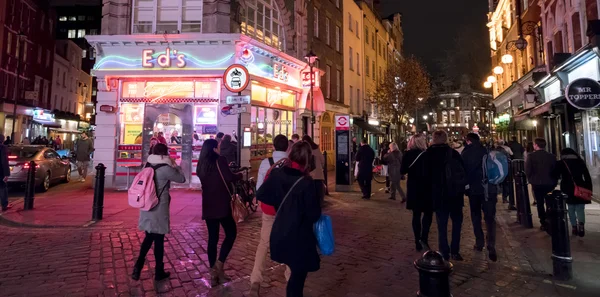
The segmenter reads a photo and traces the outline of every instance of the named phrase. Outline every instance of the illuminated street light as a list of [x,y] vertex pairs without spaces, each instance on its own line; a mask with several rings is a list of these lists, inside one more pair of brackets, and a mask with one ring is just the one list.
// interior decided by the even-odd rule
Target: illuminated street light
[[493,70],[494,73],[498,75],[503,74],[504,70],[503,67],[500,66],[496,66]]
[[497,78],[495,76],[491,75],[487,77],[487,83],[488,81],[491,85],[492,84],[497,82]]
[[423,118],[425,120],[429,119],[428,118],[428,116],[427,115],[423,115],[422,119]]
[[506,54],[501,57],[501,59],[502,63],[506,64],[510,64],[513,63],[513,56],[509,54]]
[[484,87],[484,88],[488,89],[492,87],[492,83],[488,81],[486,81],[486,83],[485,81],[483,85]]

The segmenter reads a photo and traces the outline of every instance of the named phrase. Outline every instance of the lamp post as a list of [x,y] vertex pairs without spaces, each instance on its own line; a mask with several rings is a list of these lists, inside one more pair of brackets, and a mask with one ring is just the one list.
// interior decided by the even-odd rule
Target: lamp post
[[17,60],[16,79],[15,92],[13,106],[13,118],[11,136],[11,143],[15,145],[15,131],[17,119],[17,99],[21,96],[21,91],[19,87],[20,85],[20,78],[21,58],[23,58],[21,54],[21,36],[25,36],[23,32],[19,32],[17,36]]
[[305,57],[309,65],[310,69],[310,85],[311,107],[311,136],[314,141],[314,126],[315,122],[314,107],[314,90],[313,92],[315,77],[313,70],[314,64],[318,58],[315,53],[311,50]]

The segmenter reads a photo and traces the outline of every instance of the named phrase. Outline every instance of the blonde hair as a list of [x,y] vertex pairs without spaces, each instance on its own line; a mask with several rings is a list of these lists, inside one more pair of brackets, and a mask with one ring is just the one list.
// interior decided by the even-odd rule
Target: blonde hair
[[399,149],[398,145],[394,142],[391,142],[389,146],[391,147],[391,151],[399,151]]
[[422,150],[426,150],[427,148],[427,144],[425,136],[422,134],[417,134],[412,137],[409,141],[407,146],[409,150],[416,149]]

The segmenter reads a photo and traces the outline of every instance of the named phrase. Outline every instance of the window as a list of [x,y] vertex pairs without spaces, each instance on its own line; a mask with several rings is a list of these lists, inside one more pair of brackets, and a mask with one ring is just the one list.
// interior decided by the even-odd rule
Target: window
[[365,56],[366,61],[365,66],[365,73],[368,78],[370,75],[369,66],[370,68],[369,57],[367,56]]
[[357,74],[360,75],[360,58],[359,53],[356,53],[356,62],[357,62],[356,64]]
[[66,87],[66,74],[67,73],[63,72],[63,87]]
[[369,44],[369,32],[367,27],[365,27],[365,33],[364,35],[366,44]]
[[329,31],[330,20],[331,19],[327,18],[325,20],[325,36],[326,44],[329,45],[330,45],[330,29]]
[[360,38],[359,35],[359,30],[358,21],[355,21],[355,26],[356,30],[355,28],[356,37],[359,38]]
[[87,50],[83,49],[85,50],[82,50],[82,58],[86,58],[87,56]]
[[348,17],[349,21],[348,26],[350,28],[348,28],[351,32],[353,31],[353,27],[352,16],[350,13],[348,13]]
[[77,38],[83,38],[86,34],[86,33],[85,29],[79,29],[77,32]]
[[280,12],[275,0],[247,0],[246,3],[247,7],[245,15],[242,16],[241,28],[241,32],[268,45],[281,50],[285,47],[285,32],[282,21],[280,17]]
[[326,68],[326,98],[329,99],[330,99],[331,87],[331,66],[327,65]]
[[335,0],[336,8],[340,8],[340,0]]
[[70,21],[75,21],[78,19],[74,16],[69,16],[68,19]]
[[87,16],[87,20],[90,21],[91,21],[95,20],[95,16]]
[[375,60],[373,60],[372,63],[372,75],[373,73],[372,77],[374,81],[376,78],[376,73]]
[[44,29],[45,21],[45,14],[42,14],[42,16],[40,24],[40,28],[43,32]]
[[341,29],[340,27],[336,25],[335,37],[336,41],[336,49],[339,53],[340,49],[340,44],[341,46],[340,37],[340,33]]
[[355,111],[359,114],[363,114],[362,113],[360,109],[361,101],[361,96],[360,89],[357,89],[356,92],[356,104],[357,110]]
[[40,64],[42,63],[42,49],[39,45],[38,48],[38,50],[37,63]]
[[78,16],[78,21],[85,21],[86,20],[86,16],[80,16],[82,15]]
[[152,0],[133,0],[132,27],[132,34],[159,33],[201,32],[202,12],[203,0],[160,0],[156,1]]
[[96,29],[89,29],[89,31],[87,35],[98,35],[98,30]]
[[29,47],[27,42],[25,42],[27,41],[23,42],[23,61],[26,62],[27,62],[28,52],[28,47]]
[[68,38],[76,38],[76,35],[77,31],[75,30],[68,30]]
[[579,17],[579,12],[577,12],[572,15],[573,33],[574,47],[574,51],[576,51],[581,48],[582,44],[582,35]]
[[319,11],[315,6],[314,11],[314,23],[313,25],[314,37],[319,37],[319,24],[318,20],[319,16]]
[[371,45],[373,50],[376,50],[375,37],[375,33],[374,33],[371,35],[372,41]]
[[19,36],[18,35],[15,41],[16,41],[15,54],[15,55],[18,59],[20,57],[20,53],[21,49],[20,50],[21,45],[21,41]]
[[7,54],[10,54],[11,53],[12,41],[12,33],[10,32],[8,32],[7,39],[7,43],[6,50]]
[[354,65],[353,58],[354,56],[352,47],[349,47],[349,56],[348,54],[349,60],[349,69],[353,71],[354,69]]
[[352,86],[349,86],[349,94],[350,106],[353,106],[353,97],[354,91]]
[[342,71],[338,70],[336,72],[336,89],[337,101],[341,101],[342,100],[341,91],[341,72]]
[[49,67],[50,65],[50,59],[51,57],[50,50],[47,50],[46,61],[46,67]]
[[60,16],[58,20],[62,22],[63,21],[67,21],[67,16]]

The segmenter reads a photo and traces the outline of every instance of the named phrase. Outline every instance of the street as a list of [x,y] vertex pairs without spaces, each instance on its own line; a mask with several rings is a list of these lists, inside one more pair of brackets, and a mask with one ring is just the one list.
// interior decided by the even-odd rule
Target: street
[[[136,229],[137,217],[136,210],[127,207],[124,192],[107,194],[105,220],[87,227],[44,227],[47,203],[64,199],[80,199],[91,194],[88,184],[69,184],[56,187],[38,198],[39,207],[32,211],[37,228],[0,226],[0,248],[5,252],[0,255],[0,296],[242,296],[249,288],[249,280],[260,230],[260,214],[256,213],[248,221],[238,224],[238,237],[225,267],[233,282],[210,289],[206,250],[207,231],[204,222],[199,219],[200,192],[176,190],[172,195],[172,232],[168,235],[165,250],[165,268],[172,273],[170,279],[155,285],[153,279],[154,258],[150,254],[140,282],[130,279],[134,258],[138,253],[143,234]],[[323,256],[320,271],[309,274],[305,289],[305,296],[414,296],[418,290],[419,278],[412,262],[421,255],[415,251],[411,225],[411,214],[400,201],[388,200],[381,184],[373,183],[373,201],[362,201],[358,192],[334,193],[328,198],[324,212],[332,217],[336,241],[336,252],[330,257]],[[503,206],[499,205],[498,255],[500,260],[496,263],[488,262],[486,253],[473,251],[474,238],[467,207],[463,227],[461,253],[466,261],[455,262],[451,279],[452,293],[456,296],[575,296],[594,296],[585,288],[554,283],[548,275],[534,268],[524,249],[515,244],[508,218],[503,216]],[[285,296],[285,282],[282,265],[270,262],[266,273],[261,296]],[[82,209],[69,210],[69,205],[79,206],[66,200],[61,203],[61,216],[72,214],[72,220],[88,218],[90,213],[86,208],[83,216],[78,216]],[[16,202],[15,210],[3,215],[3,223],[8,218],[17,220],[20,206]],[[429,239],[431,247],[435,250],[437,241],[436,226],[434,222]],[[549,244],[548,236],[535,232],[541,236],[540,241]],[[588,237],[598,237],[598,232],[590,230]],[[119,202],[121,209],[108,209]]]

